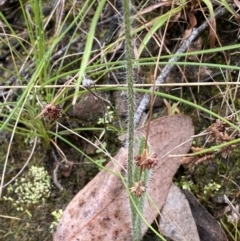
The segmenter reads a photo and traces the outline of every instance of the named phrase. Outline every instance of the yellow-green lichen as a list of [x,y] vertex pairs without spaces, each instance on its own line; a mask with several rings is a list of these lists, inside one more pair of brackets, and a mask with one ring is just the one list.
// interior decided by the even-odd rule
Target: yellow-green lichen
[[43,167],[40,167],[32,166],[26,174],[25,176],[20,178],[16,179],[15,183],[11,185],[7,188],[7,195],[3,197],[5,201],[12,203],[12,204],[17,210],[22,211],[25,209],[27,209],[29,205],[37,204],[42,203],[50,196],[50,192],[51,186],[50,181],[50,177],[47,172]]

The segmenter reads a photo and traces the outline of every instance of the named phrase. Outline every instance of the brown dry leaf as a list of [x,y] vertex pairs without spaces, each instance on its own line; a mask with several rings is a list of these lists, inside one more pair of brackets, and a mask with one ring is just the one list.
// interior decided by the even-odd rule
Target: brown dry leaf
[[188,38],[191,34],[193,30],[191,27],[190,29],[186,29],[183,36],[182,42]]
[[210,44],[210,48],[214,48],[215,47],[216,35],[216,20],[214,19],[213,18],[210,22],[210,27],[209,36]]
[[188,12],[190,13],[187,13],[189,21],[190,27],[191,29],[195,27],[197,24],[197,20],[195,16],[192,12]]
[[175,185],[173,183],[170,189],[165,203],[163,208],[161,212],[159,223],[160,230],[164,235],[172,240],[177,241],[200,241],[196,225],[193,217],[191,211],[189,204],[185,196],[181,190]]
[[154,4],[147,7],[140,11],[136,14],[138,16],[151,12],[156,9],[160,7],[165,6],[171,5],[171,3],[169,2],[162,2],[160,3]]
[[191,192],[190,192],[186,190],[183,191],[188,201],[191,208],[192,214],[194,218],[198,230],[199,236],[201,241],[228,241],[228,239],[221,226],[217,220],[201,205]]
[[234,2],[239,9],[240,9],[240,2],[238,0],[234,0]]
[[[54,237],[54,241],[71,241],[75,240],[88,241],[108,241],[112,240],[119,241],[132,241],[131,228],[130,207],[127,195],[120,178],[107,171],[103,170],[74,197],[65,210],[61,219]],[[152,151],[158,155],[159,165],[155,168],[150,182],[147,191],[160,211],[164,204],[174,175],[180,166],[180,158],[176,157],[168,157],[168,154],[183,154],[189,151],[192,141],[188,141],[194,133],[192,122],[189,117],[182,115],[171,115],[151,122],[151,127],[149,137],[149,143]],[[122,172],[127,160],[127,149],[121,148],[118,153],[110,163],[106,167],[114,172]],[[147,201],[144,208],[144,216],[151,225],[159,212],[154,205],[150,205]],[[138,129],[135,133],[136,137],[142,137],[146,131],[146,127]],[[143,231],[145,233],[148,227],[144,224]]]
[[74,163],[75,162],[69,161],[68,160],[65,164],[61,165],[61,172],[62,176],[66,177],[66,178],[70,176],[71,174]]

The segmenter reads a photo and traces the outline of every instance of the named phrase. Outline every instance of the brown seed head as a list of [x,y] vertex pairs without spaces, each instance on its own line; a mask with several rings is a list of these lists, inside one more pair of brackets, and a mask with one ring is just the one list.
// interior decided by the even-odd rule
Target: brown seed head
[[48,120],[55,120],[59,119],[62,115],[62,107],[58,105],[54,106],[54,105],[49,104],[45,106],[43,110],[44,111],[43,114],[44,118]]
[[137,197],[141,197],[143,193],[147,192],[146,191],[146,187],[143,181],[139,181],[141,182],[136,182],[132,185],[134,186],[130,188],[130,192]]
[[142,152],[144,153],[141,155],[137,155],[134,157],[135,163],[135,164],[143,169],[149,169],[153,168],[157,165],[158,161],[157,159],[157,155],[156,153],[148,154],[146,156],[146,152]]

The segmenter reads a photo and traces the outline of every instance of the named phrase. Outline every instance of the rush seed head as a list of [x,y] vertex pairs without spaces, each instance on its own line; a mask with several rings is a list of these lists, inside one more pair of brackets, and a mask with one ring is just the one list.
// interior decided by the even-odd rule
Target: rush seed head
[[54,121],[58,119],[62,116],[62,107],[59,105],[53,105],[49,104],[45,106],[43,110],[43,115],[45,119],[50,120],[54,120]]
[[154,168],[157,164],[158,163],[157,158],[157,154],[155,153],[150,153],[152,154],[147,153],[146,149],[141,155],[137,155],[134,157],[135,163],[136,165],[140,167],[144,170],[145,169],[149,169]]
[[137,197],[141,197],[143,194],[144,193],[146,192],[146,187],[143,181],[139,181],[141,182],[136,182],[132,185],[134,186],[130,188],[130,191],[133,195]]

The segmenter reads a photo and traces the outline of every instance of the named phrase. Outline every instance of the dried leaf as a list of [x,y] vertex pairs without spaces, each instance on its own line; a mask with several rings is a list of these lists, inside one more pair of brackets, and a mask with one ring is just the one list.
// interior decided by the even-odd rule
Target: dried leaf
[[191,27],[190,29],[186,29],[183,36],[183,40],[182,41],[186,40],[192,33],[193,29]]
[[194,217],[195,221],[201,241],[226,241],[228,240],[226,235],[223,230],[219,224],[217,220],[214,219],[211,215],[197,200],[192,193],[186,190],[184,190],[185,195],[190,205],[193,217]]
[[210,22],[210,27],[209,36],[210,44],[210,48],[214,48],[215,47],[216,37],[216,20],[214,19],[213,18]]
[[200,241],[198,234],[197,228],[193,217],[191,211],[189,204],[185,196],[180,189],[175,185],[173,183],[170,189],[165,203],[163,208],[161,212],[161,216],[159,222],[159,226],[161,231],[164,235],[172,240],[177,241]]
[[138,13],[137,11],[137,16],[138,16],[151,12],[160,7],[165,6],[171,5],[171,3],[167,2],[162,2],[160,3],[154,4],[147,7],[142,10],[141,9]]
[[[130,207],[126,191],[123,186],[120,178],[112,174],[112,172],[119,172],[123,173],[127,158],[127,150],[122,147],[115,157],[106,167],[112,171],[111,173],[109,171],[103,170],[74,197],[65,210],[54,237],[54,241],[71,241],[76,240],[87,241],[91,240],[108,241],[112,240],[119,241],[131,241],[131,228]],[[172,115],[151,122],[151,127],[149,137],[149,143],[152,151],[158,155],[159,165],[155,168],[150,182],[147,191],[160,211],[164,203],[171,185],[173,177],[180,165],[180,158],[176,157],[168,157],[168,154],[182,154],[188,152],[191,145],[191,141],[187,142],[193,134],[193,126],[190,118],[183,115]],[[144,216],[151,225],[159,212],[154,205],[150,205],[146,201],[144,209]],[[136,137],[141,137],[146,134],[146,126],[134,132]],[[147,229],[147,225],[143,225],[143,234]]]
[[61,166],[61,172],[62,176],[67,177],[69,177],[71,174],[74,163],[75,162],[69,161],[68,161],[62,165]]
[[234,2],[239,9],[240,9],[240,2],[238,0],[234,0]]
[[195,16],[192,12],[188,12],[190,13],[187,13],[189,21],[190,27],[191,29],[195,27],[197,24],[197,20]]

